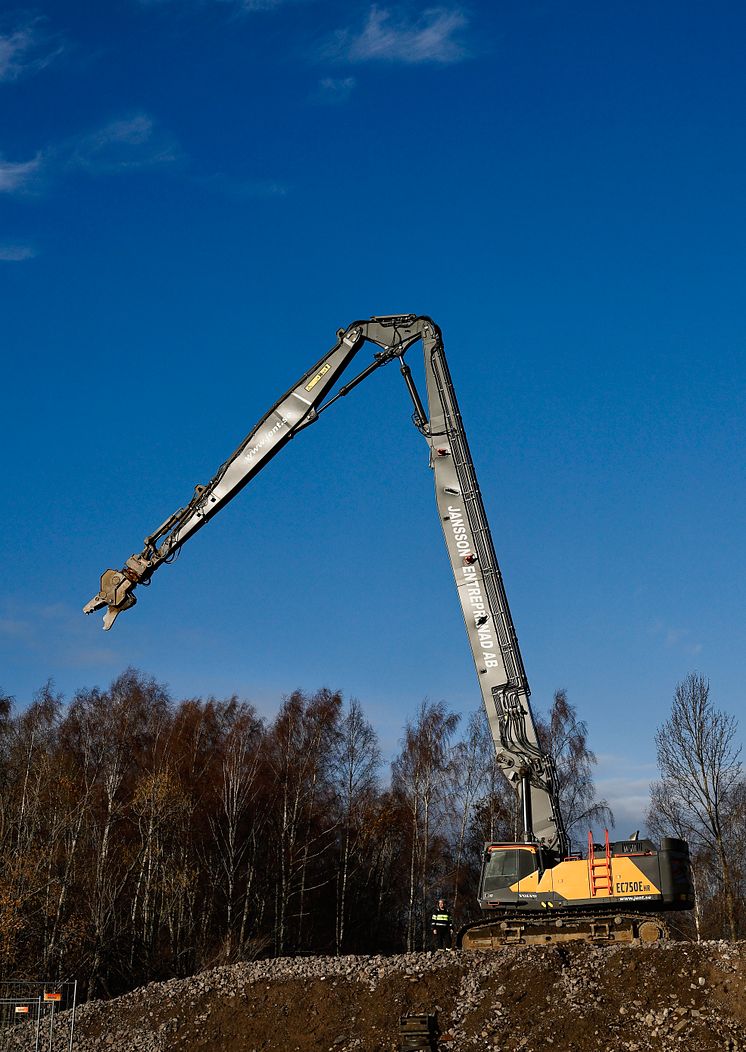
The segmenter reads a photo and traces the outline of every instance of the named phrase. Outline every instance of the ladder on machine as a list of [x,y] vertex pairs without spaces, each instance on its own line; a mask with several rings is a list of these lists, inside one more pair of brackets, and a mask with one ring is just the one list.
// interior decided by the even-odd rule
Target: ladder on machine
[[608,829],[605,829],[605,851],[603,857],[596,858],[592,832],[588,831],[588,858],[590,891],[593,897],[602,894],[612,895],[613,890],[611,866],[611,854]]

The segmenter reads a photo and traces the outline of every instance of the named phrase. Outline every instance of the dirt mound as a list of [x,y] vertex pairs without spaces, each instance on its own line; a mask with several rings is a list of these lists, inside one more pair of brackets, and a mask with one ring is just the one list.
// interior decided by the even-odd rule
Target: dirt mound
[[[499,1049],[514,1052],[637,1050],[695,1049],[700,1052],[746,1049],[746,944],[716,943],[672,943],[648,946],[512,948],[492,953],[437,952],[389,957],[297,958],[250,963],[216,969],[188,979],[150,985],[113,1001],[88,1003],[79,1009],[75,1052],[114,1049],[118,1052],[275,1052],[394,1052],[400,1014],[437,1011],[441,1050]],[[0,1035],[0,1050],[32,1052],[32,1035],[20,1029]],[[53,1052],[68,1052],[61,1037]]]

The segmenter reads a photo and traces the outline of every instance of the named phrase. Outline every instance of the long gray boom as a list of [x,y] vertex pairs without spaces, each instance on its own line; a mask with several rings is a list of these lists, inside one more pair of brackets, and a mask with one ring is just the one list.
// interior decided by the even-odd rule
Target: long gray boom
[[[193,498],[145,539],[143,551],[130,557],[121,571],[108,570],[102,575],[100,592],[83,608],[86,614],[106,607],[103,627],[108,630],[118,615],[135,604],[134,588],[149,581],[158,566],[174,557],[184,543],[218,513],[294,435],[317,419],[322,412],[378,368],[396,360],[412,397],[415,423],[430,445],[430,462],[434,472],[437,504],[498,761],[508,780],[521,795],[525,838],[537,840],[555,852],[566,853],[567,840],[559,810],[553,764],[540,747],[529,701],[530,692],[487,519],[446,359],[440,329],[430,318],[411,315],[378,316],[338,331],[338,342],[270,410],[205,486],[196,486]],[[424,347],[428,415],[403,356],[419,340]],[[378,347],[370,364],[332,397],[325,400],[341,375],[367,341]]]

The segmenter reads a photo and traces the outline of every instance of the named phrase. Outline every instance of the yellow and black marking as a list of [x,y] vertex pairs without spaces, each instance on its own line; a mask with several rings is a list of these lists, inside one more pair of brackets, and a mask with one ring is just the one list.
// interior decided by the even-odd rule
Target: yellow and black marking
[[331,369],[331,364],[327,362],[323,364],[315,375],[305,387],[306,392],[311,392],[314,388],[321,380],[326,373]]
[[610,888],[603,886],[592,893],[588,861],[583,859],[570,859],[543,871],[537,870],[522,878],[507,889],[516,896],[521,908],[549,910],[564,906],[608,906],[611,901],[626,903],[637,900],[648,901],[661,898],[661,892],[650,876],[646,875],[632,857],[615,857],[611,859]]

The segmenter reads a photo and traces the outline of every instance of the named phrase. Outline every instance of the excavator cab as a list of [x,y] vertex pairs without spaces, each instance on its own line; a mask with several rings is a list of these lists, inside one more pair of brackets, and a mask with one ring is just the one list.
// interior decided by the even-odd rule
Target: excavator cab
[[544,866],[540,846],[533,844],[489,843],[485,845],[479,892],[479,902],[482,909],[503,907],[507,904],[518,904],[518,882]]

